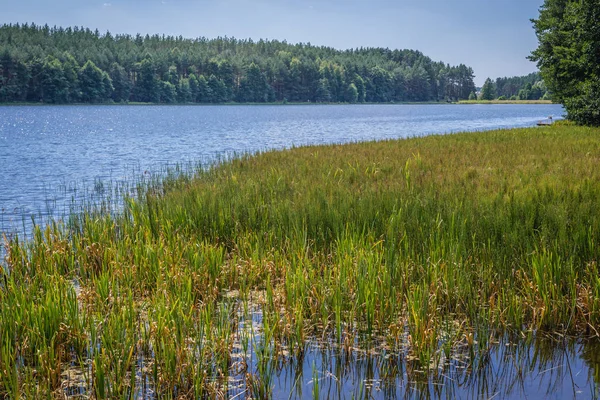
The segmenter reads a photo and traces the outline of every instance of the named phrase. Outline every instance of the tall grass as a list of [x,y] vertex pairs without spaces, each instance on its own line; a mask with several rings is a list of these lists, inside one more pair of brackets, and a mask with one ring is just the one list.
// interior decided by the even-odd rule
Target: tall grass
[[[129,398],[156,392],[161,397],[221,397],[230,393],[232,368],[240,368],[247,395],[270,397],[278,358],[302,359],[308,345],[314,341],[347,354],[386,342],[386,352],[404,354],[421,369],[433,369],[464,346],[483,357],[501,335],[541,333],[600,336],[600,279],[598,273],[600,226],[600,130],[565,126],[437,136],[407,140],[297,148],[240,157],[188,175],[176,174],[142,185],[137,196],[128,198],[122,213],[90,211],[71,216],[68,225],[37,227],[31,240],[22,243],[16,236],[6,244],[7,258],[0,275],[0,395],[15,398],[35,390],[39,396],[53,396],[65,389],[65,369],[80,368],[86,377],[78,383],[81,391],[99,398]],[[248,309],[255,307],[260,311],[256,319]],[[317,375],[312,395],[319,394]]]

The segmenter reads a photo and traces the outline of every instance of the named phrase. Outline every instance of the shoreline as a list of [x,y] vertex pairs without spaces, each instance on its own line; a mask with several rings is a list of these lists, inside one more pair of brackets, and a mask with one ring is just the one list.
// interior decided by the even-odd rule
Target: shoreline
[[0,103],[0,107],[15,107],[22,106],[45,107],[92,106],[154,106],[167,107],[171,106],[196,107],[237,106],[339,106],[343,105],[348,106],[362,106],[369,105],[388,106],[411,105],[420,105],[424,106],[437,105],[544,105],[559,104],[550,101],[471,101],[464,100],[456,102],[412,102],[360,103],[323,103],[301,102],[290,102],[252,103],[239,103],[235,102],[221,103],[150,103],[138,102],[116,103],[64,103],[59,104],[53,103],[25,102]]
[[486,105],[491,104],[508,104],[531,105],[538,105],[559,104],[549,100],[462,100],[455,103],[461,105],[467,105],[482,104]]

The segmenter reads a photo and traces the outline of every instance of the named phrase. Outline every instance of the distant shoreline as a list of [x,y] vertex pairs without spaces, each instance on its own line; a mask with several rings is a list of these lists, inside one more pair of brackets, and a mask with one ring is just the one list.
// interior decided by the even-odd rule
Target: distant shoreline
[[556,104],[549,100],[490,100],[464,100],[456,102],[461,105],[468,104]]
[[133,102],[117,103],[113,102],[93,103],[52,103],[30,102],[14,102],[0,103],[0,107],[7,106],[103,106],[243,106],[308,106],[315,105],[320,106],[343,105],[461,105],[484,104],[520,104],[524,105],[541,104],[545,105],[554,104],[552,101],[542,100],[510,100],[502,101],[500,100],[486,101],[481,100],[473,101],[464,100],[456,102],[395,102],[375,103],[371,102],[359,103],[348,103],[338,102],[325,103],[303,102],[291,102],[247,103],[230,102],[226,103],[155,103]]

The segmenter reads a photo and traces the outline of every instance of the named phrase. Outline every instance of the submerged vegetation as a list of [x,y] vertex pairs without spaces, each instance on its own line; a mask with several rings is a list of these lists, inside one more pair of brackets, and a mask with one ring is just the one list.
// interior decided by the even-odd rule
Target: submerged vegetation
[[[591,128],[558,126],[426,137],[406,140],[295,148],[239,157],[189,175],[171,176],[140,188],[137,196],[127,199],[122,213],[112,215],[91,211],[71,216],[68,223],[36,228],[31,240],[9,239],[4,269],[0,273],[0,395],[12,398],[78,394],[106,397],[217,397],[239,392],[259,399],[272,396],[274,371],[285,365],[301,365],[312,345],[336,354],[341,365],[313,364],[311,394],[317,398],[324,385],[319,377],[362,354],[378,354],[380,380],[406,373],[441,379],[456,359],[461,363],[460,376],[481,373],[486,358],[507,338],[570,335],[582,338],[600,337],[600,280],[598,271],[600,227],[600,130]],[[373,384],[357,382],[353,393],[362,398]],[[290,391],[298,389],[296,376]]]

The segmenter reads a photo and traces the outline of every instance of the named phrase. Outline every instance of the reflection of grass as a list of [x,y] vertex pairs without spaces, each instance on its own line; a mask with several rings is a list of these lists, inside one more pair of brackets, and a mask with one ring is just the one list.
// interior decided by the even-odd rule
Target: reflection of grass
[[[429,363],[449,356],[456,345],[485,349],[494,332],[513,331],[563,332],[596,335],[600,320],[600,280],[598,276],[600,225],[600,130],[559,125],[551,128],[494,131],[381,142],[301,148],[242,157],[196,173],[196,177],[171,177],[141,193],[140,199],[129,199],[122,215],[85,214],[73,219],[69,230],[56,226],[38,228],[31,242],[10,241],[5,271],[0,276],[0,395],[14,398],[18,392],[39,396],[57,391],[65,379],[62,371],[70,362],[82,366],[87,394],[122,398],[141,393],[148,380],[159,394],[177,396],[219,396],[227,392],[232,365],[244,366],[248,392],[269,395],[275,358],[285,353],[301,359],[311,338],[349,352],[383,338],[389,347],[409,345],[410,358],[426,369]],[[239,326],[251,326],[249,308],[260,305],[262,318],[250,332]]]

